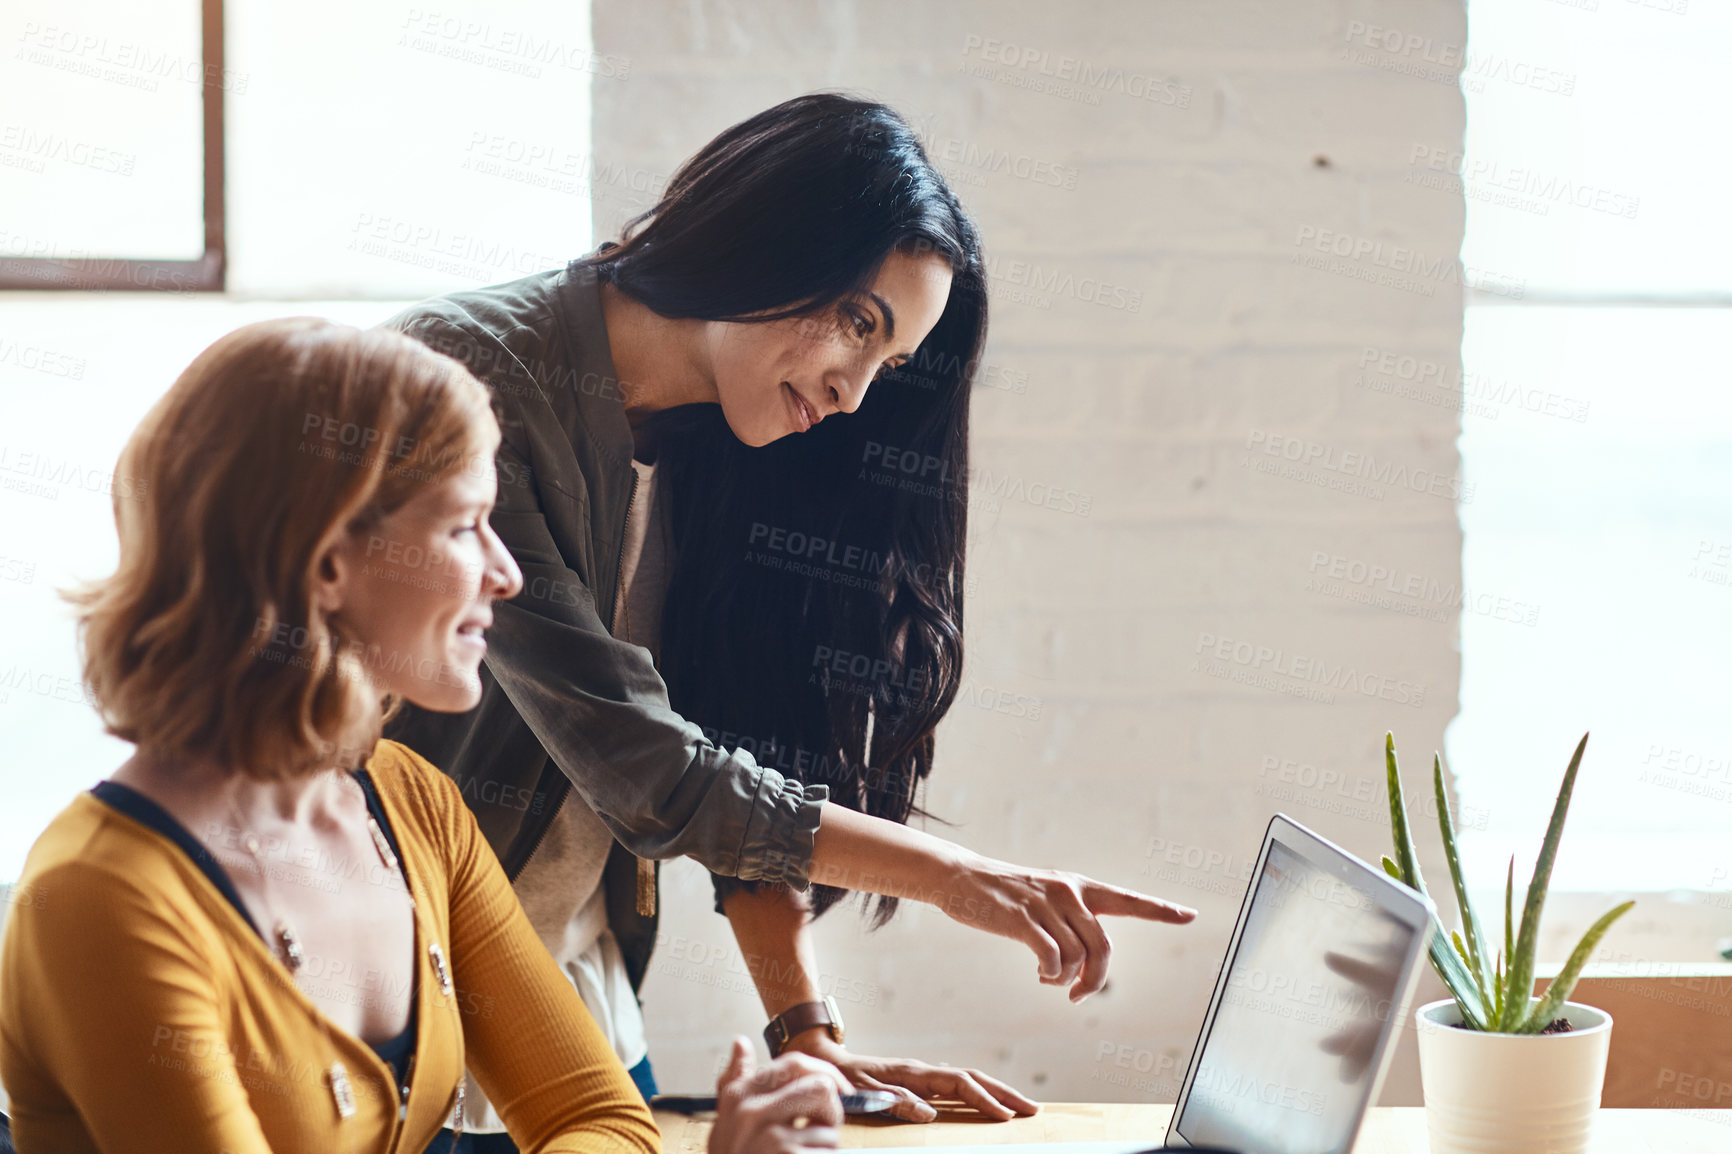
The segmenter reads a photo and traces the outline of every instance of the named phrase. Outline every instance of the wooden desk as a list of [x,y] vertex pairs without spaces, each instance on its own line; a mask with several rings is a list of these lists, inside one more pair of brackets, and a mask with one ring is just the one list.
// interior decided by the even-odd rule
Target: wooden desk
[[[922,1125],[851,1120],[842,1133],[843,1147],[907,1147],[1129,1139],[1159,1145],[1173,1107],[1131,1104],[1046,1104],[1038,1116],[1001,1123],[982,1122],[967,1115]],[[1602,1109],[1597,1116],[1593,1152],[1607,1154],[1723,1154],[1732,1148],[1732,1110],[1670,1110]],[[1372,1110],[1354,1154],[1426,1154],[1428,1149],[1423,1108],[1379,1108]],[[656,1115],[668,1154],[704,1154],[710,1116],[689,1117],[659,1111]]]

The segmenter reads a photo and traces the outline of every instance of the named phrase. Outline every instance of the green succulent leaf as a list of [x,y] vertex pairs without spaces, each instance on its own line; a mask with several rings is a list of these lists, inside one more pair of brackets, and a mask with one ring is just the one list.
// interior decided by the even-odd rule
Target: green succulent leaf
[[[1502,956],[1506,967],[1513,956],[1514,949],[1513,892],[1513,871],[1515,859],[1512,854],[1506,876],[1505,915],[1505,924],[1504,947]],[[1507,982],[1507,971],[1504,976]]]
[[1496,1012],[1493,1020],[1501,1021],[1507,1001],[1509,960],[1514,949],[1513,906],[1513,878],[1514,858],[1512,854],[1506,874],[1506,888],[1504,908],[1504,946],[1499,955],[1495,996]]
[[1543,996],[1532,1009],[1516,1032],[1527,1034],[1539,1033],[1552,1021],[1571,993],[1590,954],[1615,921],[1633,908],[1635,901],[1627,901],[1609,911],[1593,924],[1583,937]]
[[[1441,924],[1433,917],[1429,953],[1431,962],[1455,1000],[1464,1020],[1473,1029],[1483,1031],[1489,1028],[1490,1019],[1488,1008],[1468,967],[1455,952]],[[1426,893],[1406,815],[1392,733],[1386,733],[1386,763],[1395,859],[1384,858],[1384,869],[1399,881],[1423,895]]]
[[1392,732],[1386,732],[1386,770],[1393,839],[1397,863],[1401,871],[1400,881],[1422,894],[1427,893],[1420,871],[1405,808]]
[[1501,951],[1496,960],[1495,981],[1491,1020],[1500,1020],[1504,1002],[1505,987],[1504,960]]
[[1474,981],[1465,964],[1450,945],[1441,925],[1433,919],[1433,931],[1429,948],[1429,956],[1434,968],[1454,999],[1465,1023],[1472,1029],[1482,1031],[1491,1030],[1493,1020],[1479,995]]
[[1489,984],[1487,951],[1477,918],[1470,902],[1459,858],[1440,756],[1434,753],[1434,789],[1439,825],[1447,862],[1465,932],[1465,950],[1459,937],[1457,942],[1483,1002],[1488,1004],[1492,1001]]
[[1514,1032],[1530,1008],[1538,930],[1549,886],[1549,882],[1574,785],[1588,737],[1584,734],[1567,768],[1526,896],[1517,943],[1511,956],[1505,1005],[1498,1024],[1501,1032]]

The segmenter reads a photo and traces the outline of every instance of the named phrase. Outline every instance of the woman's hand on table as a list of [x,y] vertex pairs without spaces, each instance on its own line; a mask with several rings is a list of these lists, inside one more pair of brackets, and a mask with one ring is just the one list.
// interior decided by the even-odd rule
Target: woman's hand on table
[[1040,1105],[1004,1083],[980,1071],[957,1067],[939,1066],[912,1059],[878,1058],[856,1054],[833,1040],[823,1028],[813,1028],[791,1038],[784,1053],[799,1052],[822,1060],[839,1070],[856,1089],[888,1090],[899,1099],[888,1114],[908,1122],[928,1122],[937,1118],[937,1110],[925,1099],[938,1098],[957,1101],[976,1110],[982,1117],[996,1122],[1036,1113]]
[[717,1117],[708,1139],[708,1154],[787,1154],[815,1148],[833,1149],[838,1147],[838,1129],[844,1118],[839,1095],[853,1089],[836,1067],[803,1053],[787,1053],[759,1071],[748,1041],[739,1036],[734,1040],[729,1062],[717,1083]]
[[1099,991],[1105,985],[1112,945],[1099,919],[1105,916],[1130,917],[1173,924],[1187,924],[1197,916],[1194,909],[1066,871],[1031,869],[964,852],[962,884],[938,906],[955,921],[1021,941],[1033,950],[1039,962],[1039,980],[1044,984],[1069,986],[1073,1003]]

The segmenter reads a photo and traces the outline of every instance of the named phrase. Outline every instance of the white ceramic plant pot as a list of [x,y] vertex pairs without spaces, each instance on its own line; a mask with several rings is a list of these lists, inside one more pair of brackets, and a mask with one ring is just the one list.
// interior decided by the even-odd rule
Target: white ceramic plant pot
[[1579,1154],[1587,1150],[1604,1080],[1612,1018],[1602,1010],[1566,1001],[1559,1015],[1569,1021],[1573,1030],[1562,1034],[1522,1036],[1457,1029],[1461,1016],[1453,1000],[1441,1000],[1421,1007],[1416,1013],[1423,1090],[1431,1154]]

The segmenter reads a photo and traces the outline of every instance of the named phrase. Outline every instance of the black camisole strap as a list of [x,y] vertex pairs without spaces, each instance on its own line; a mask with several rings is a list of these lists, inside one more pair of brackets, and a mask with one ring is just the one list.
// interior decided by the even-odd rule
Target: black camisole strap
[[90,790],[95,797],[113,809],[166,837],[185,853],[263,940],[264,936],[243,903],[230,877],[204,844],[197,840],[173,817],[153,800],[123,784],[104,780]]
[[363,790],[369,811],[379,825],[399,862],[403,862],[400,847],[371,777],[365,769],[358,769],[350,773]]
[[[407,1063],[414,1048],[417,1035],[418,999],[412,995],[408,1022],[403,1030],[391,1039],[373,1046],[374,1051],[392,1068],[400,1087],[407,1081]],[[379,826],[397,859],[403,878],[407,882],[407,866],[404,862],[400,847],[371,777],[365,769],[352,770],[352,775],[362,789],[370,813]]]

